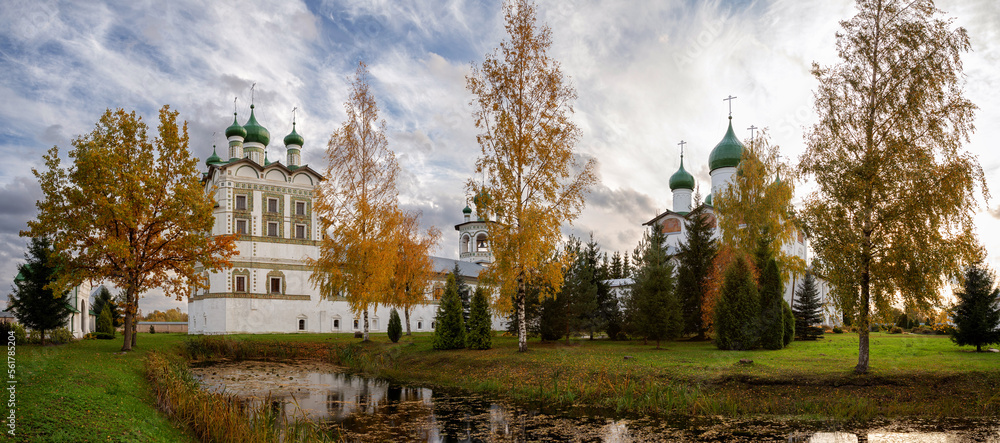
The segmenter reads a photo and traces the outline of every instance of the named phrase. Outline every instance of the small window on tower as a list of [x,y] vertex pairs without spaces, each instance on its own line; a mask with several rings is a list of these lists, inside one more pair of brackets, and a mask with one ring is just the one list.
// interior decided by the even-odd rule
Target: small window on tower
[[295,228],[295,238],[301,239],[305,239],[306,237],[306,226],[304,225],[296,225]]
[[305,202],[296,202],[295,207],[295,211],[296,215],[305,215],[306,206]]
[[270,222],[268,223],[267,234],[268,236],[277,237],[278,235],[278,223],[276,222]]
[[278,199],[274,198],[269,198],[268,201],[268,212],[275,213],[279,212],[278,211]]
[[239,234],[246,234],[248,233],[247,226],[247,221],[245,220],[239,219],[237,220],[236,221],[236,233]]
[[244,195],[238,195],[235,197],[236,209],[239,210],[246,210],[247,208],[247,197]]

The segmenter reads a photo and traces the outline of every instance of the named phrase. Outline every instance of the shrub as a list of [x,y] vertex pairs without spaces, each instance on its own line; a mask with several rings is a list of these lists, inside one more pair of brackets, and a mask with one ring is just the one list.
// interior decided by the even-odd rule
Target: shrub
[[469,322],[469,333],[466,338],[466,344],[469,349],[478,349],[483,350],[492,348],[491,337],[491,320],[486,292],[481,287],[477,287],[473,295],[471,303]]
[[112,334],[103,332],[98,332],[94,334],[97,339],[108,340],[113,339],[116,337]]
[[897,326],[894,326],[889,330],[890,334],[901,334],[903,331],[901,327]]
[[149,331],[147,331],[151,334],[155,334],[155,329],[154,325],[149,325]]
[[873,324],[871,325],[870,326],[870,332],[880,332],[882,331],[878,324]]
[[41,340],[41,336],[38,330],[30,330],[27,335],[26,343],[38,344]]
[[832,330],[832,332],[836,334],[840,334],[844,332],[840,327],[834,327]]
[[72,333],[66,328],[64,327],[53,330],[49,335],[49,338],[52,343],[58,344],[62,344],[67,343],[73,340]]
[[398,313],[396,309],[391,309],[390,314],[389,322],[387,328],[387,334],[389,339],[394,343],[398,342],[402,335],[402,328],[400,318]]
[[795,322],[795,318],[791,308],[787,302],[782,298],[782,312],[784,320],[783,343],[783,347],[787,347],[792,341],[795,335],[795,330],[796,326]]
[[19,344],[27,343],[27,335],[25,330],[23,326],[19,323],[13,323],[12,328],[14,332],[16,342]]
[[100,313],[97,320],[96,329],[97,333],[105,333],[114,336],[115,331],[113,326],[111,313],[109,305],[105,304]]

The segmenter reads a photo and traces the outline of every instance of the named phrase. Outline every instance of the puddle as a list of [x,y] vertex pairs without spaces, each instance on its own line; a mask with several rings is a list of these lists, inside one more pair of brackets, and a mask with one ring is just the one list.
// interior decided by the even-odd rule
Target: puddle
[[270,395],[272,407],[290,420],[309,419],[348,441],[485,442],[567,441],[612,443],[674,441],[727,442],[773,441],[830,443],[877,442],[1000,442],[1000,424],[993,420],[914,420],[856,425],[822,422],[739,420],[716,417],[623,417],[586,415],[588,411],[569,409],[542,411],[472,395],[460,395],[427,388],[404,386],[350,374],[340,367],[315,362],[287,363],[242,361],[192,368],[191,372],[208,390],[233,394],[260,402]]

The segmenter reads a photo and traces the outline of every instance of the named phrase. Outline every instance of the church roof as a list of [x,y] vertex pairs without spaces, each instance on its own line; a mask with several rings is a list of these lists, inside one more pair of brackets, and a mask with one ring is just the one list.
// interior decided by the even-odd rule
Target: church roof
[[730,118],[728,129],[722,140],[717,144],[710,154],[709,161],[710,170],[714,170],[726,167],[736,167],[740,161],[745,147],[738,139],[733,131],[731,117]]
[[246,129],[242,126],[238,124],[237,115],[234,111],[234,119],[233,124],[226,129],[225,134],[227,138],[234,136],[238,136],[244,138],[246,137],[247,133]]
[[669,178],[669,186],[672,191],[678,189],[684,189],[693,190],[695,183],[694,177],[684,169],[683,160],[683,155],[681,158],[680,168]]
[[463,277],[478,278],[481,271],[485,269],[485,267],[477,263],[463,261],[447,258],[431,256],[433,271],[444,274],[451,272],[457,263],[459,267],[459,272]]
[[295,126],[295,122],[293,122],[293,128],[291,133],[284,137],[283,142],[286,146],[295,145],[299,146],[303,146],[304,141],[303,137],[296,132]]
[[269,131],[258,123],[255,118],[254,109],[254,105],[251,105],[251,114],[247,124],[243,126],[247,134],[244,140],[245,143],[260,143],[265,146],[267,146],[270,140],[270,136]]
[[217,154],[215,145],[213,145],[213,154],[209,157],[206,160],[206,166],[210,166],[214,164],[220,164],[225,163]]

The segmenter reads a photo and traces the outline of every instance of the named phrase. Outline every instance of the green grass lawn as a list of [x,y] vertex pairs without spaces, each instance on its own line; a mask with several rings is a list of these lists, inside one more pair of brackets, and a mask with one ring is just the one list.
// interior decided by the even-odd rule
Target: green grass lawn
[[[853,334],[829,334],[817,342],[793,342],[789,348],[775,351],[719,351],[709,342],[663,342],[661,350],[640,341],[622,342],[578,340],[543,343],[530,339],[528,353],[517,353],[516,338],[495,337],[493,350],[433,351],[430,333],[421,333],[391,344],[385,334],[372,334],[372,342],[362,344],[350,334],[283,334],[227,336],[226,343],[238,342],[239,358],[255,358],[261,355],[325,359],[349,366],[353,370],[412,384],[461,389],[517,401],[556,406],[590,406],[628,413],[792,416],[805,419],[868,419],[877,417],[1000,416],[1000,353],[973,353],[974,348],[956,346],[945,336],[872,334],[871,374],[854,376],[858,337]],[[190,434],[158,412],[143,372],[144,356],[153,349],[173,354],[191,337],[181,334],[141,334],[136,352],[120,355],[121,340],[86,340],[58,346],[18,346],[17,441],[194,441]],[[754,360],[750,366],[737,363],[743,358]]]
[[55,346],[21,345],[17,347],[16,363],[17,371],[17,424],[15,441],[36,442],[183,442],[194,441],[186,432],[173,424],[156,409],[148,383],[142,373],[143,359],[147,352],[154,349],[170,348],[186,339],[185,334],[140,334],[136,351],[122,355],[118,354],[123,339],[107,340],[86,340]]

